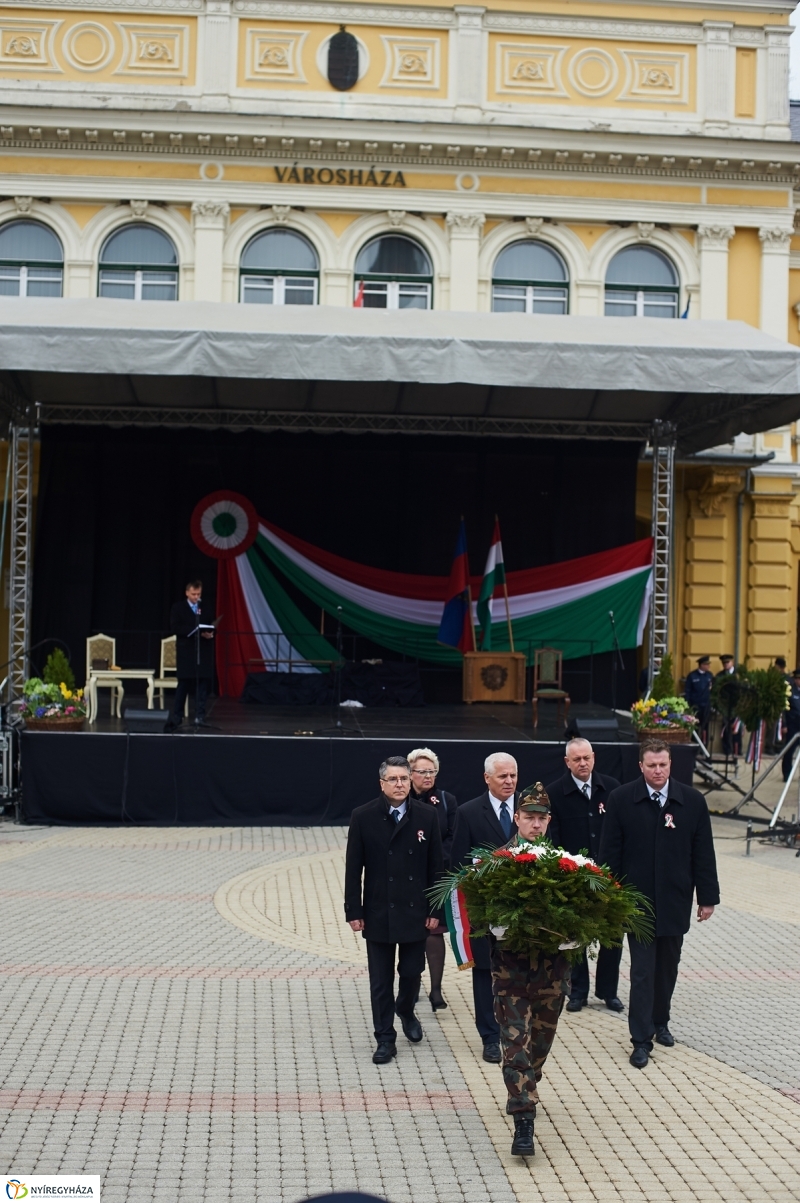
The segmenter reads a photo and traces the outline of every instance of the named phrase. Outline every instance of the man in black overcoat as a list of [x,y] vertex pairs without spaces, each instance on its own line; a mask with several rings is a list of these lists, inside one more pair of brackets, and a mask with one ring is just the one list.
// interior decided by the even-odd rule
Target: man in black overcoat
[[701,792],[672,780],[669,745],[654,739],[641,745],[640,778],[615,790],[608,799],[599,856],[615,875],[638,888],[654,904],[655,940],[647,945],[629,936],[631,967],[629,1026],[632,1045],[631,1064],[640,1069],[647,1065],[654,1040],[669,1048],[675,1043],[669,1030],[670,1004],[676,981],[683,937],[690,928],[693,897],[696,893],[698,921],[709,920],[720,898],[710,818],[706,802]]
[[177,683],[170,727],[174,728],[181,725],[187,694],[195,690],[195,725],[205,726],[206,702],[213,676],[213,631],[201,631],[198,636],[193,633],[203,621],[201,615],[202,581],[194,580],[186,584],[184,600],[177,602],[172,606],[170,618],[170,630],[176,637],[176,649]]
[[[495,753],[487,757],[484,766],[484,778],[488,788],[482,795],[463,804],[457,811],[450,860],[454,869],[468,862],[472,850],[478,847],[499,848],[515,835],[517,830],[513,817],[516,810],[518,772],[516,760],[506,753]],[[491,1063],[501,1063],[500,1030],[495,1016],[489,943],[486,937],[470,937],[473,956],[472,979],[476,1026],[483,1042],[483,1059]]]
[[[348,835],[345,877],[345,916],[352,930],[361,932],[366,942],[373,1018],[377,1048],[372,1061],[384,1065],[396,1055],[396,1032],[393,1020],[396,1013],[407,1038],[416,1043],[422,1039],[422,1028],[413,1012],[424,967],[427,933],[438,925],[439,918],[426,893],[442,876],[443,866],[439,820],[434,808],[409,798],[411,780],[409,763],[405,757],[388,757],[379,768],[380,797],[353,811]],[[395,998],[394,990],[395,964],[400,984]]]
[[[595,757],[590,741],[575,737],[566,744],[565,764],[568,770],[558,779],[545,787],[550,800],[551,817],[548,835],[554,845],[574,854],[584,851],[599,863],[600,841],[609,794],[621,784],[615,778],[599,774],[595,769]],[[620,964],[622,948],[607,948],[601,946],[598,953],[594,992],[611,1011],[620,1012],[625,1008],[617,996]],[[588,961],[585,951],[582,960],[573,964],[571,974],[571,992],[567,1010],[574,1012],[587,1005],[590,985]]]

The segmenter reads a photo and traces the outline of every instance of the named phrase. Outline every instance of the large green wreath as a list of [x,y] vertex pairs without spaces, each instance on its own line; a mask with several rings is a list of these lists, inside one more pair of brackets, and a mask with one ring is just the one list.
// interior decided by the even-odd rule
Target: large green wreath
[[471,853],[471,863],[446,875],[430,893],[434,906],[442,907],[454,889],[460,891],[466,905],[472,935],[483,936],[492,929],[508,950],[526,955],[538,952],[580,960],[586,947],[596,941],[606,947],[620,946],[626,933],[648,944],[654,935],[653,910],[650,900],[629,884],[618,881],[610,871],[583,855],[569,855],[542,837],[535,841],[519,840],[514,846],[500,849],[478,848]]

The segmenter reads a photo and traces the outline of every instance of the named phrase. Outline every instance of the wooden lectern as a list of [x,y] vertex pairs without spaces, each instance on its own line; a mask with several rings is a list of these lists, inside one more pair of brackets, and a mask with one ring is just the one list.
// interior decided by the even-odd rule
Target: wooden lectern
[[510,652],[473,651],[464,653],[463,666],[463,701],[467,703],[484,702],[525,703],[525,681],[526,659],[524,653]]

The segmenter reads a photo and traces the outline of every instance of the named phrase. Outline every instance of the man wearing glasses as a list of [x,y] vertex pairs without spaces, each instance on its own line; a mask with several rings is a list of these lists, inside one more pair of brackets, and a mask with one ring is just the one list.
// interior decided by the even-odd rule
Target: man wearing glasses
[[[435,885],[443,870],[440,826],[434,809],[409,798],[411,779],[409,761],[404,757],[390,756],[379,766],[380,797],[353,811],[348,835],[345,877],[345,914],[350,927],[366,940],[373,1020],[377,1045],[372,1062],[383,1065],[396,1056],[395,1013],[400,1019],[403,1032],[412,1043],[420,1042],[424,1033],[413,1011],[424,967],[427,933],[437,928],[439,918],[428,903],[427,890]],[[395,997],[395,967],[400,980]]]

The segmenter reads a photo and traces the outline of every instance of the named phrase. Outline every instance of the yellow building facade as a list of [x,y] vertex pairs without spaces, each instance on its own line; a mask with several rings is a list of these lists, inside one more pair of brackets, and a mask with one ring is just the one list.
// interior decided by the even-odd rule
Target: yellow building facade
[[[0,293],[257,303],[517,311],[743,321],[800,346],[800,237],[794,233],[800,146],[792,140],[787,99],[791,2],[603,3],[592,0],[488,0],[485,5],[346,3],[299,0],[41,0],[35,4],[0,4]],[[737,650],[756,664],[797,655],[797,584],[800,549],[799,471],[793,427],[759,436],[678,467],[672,624],[677,664],[685,672],[698,654]],[[332,85],[332,45],[343,30],[349,35],[352,75],[346,87]],[[649,466],[643,460],[637,514],[645,531],[649,518]]]

